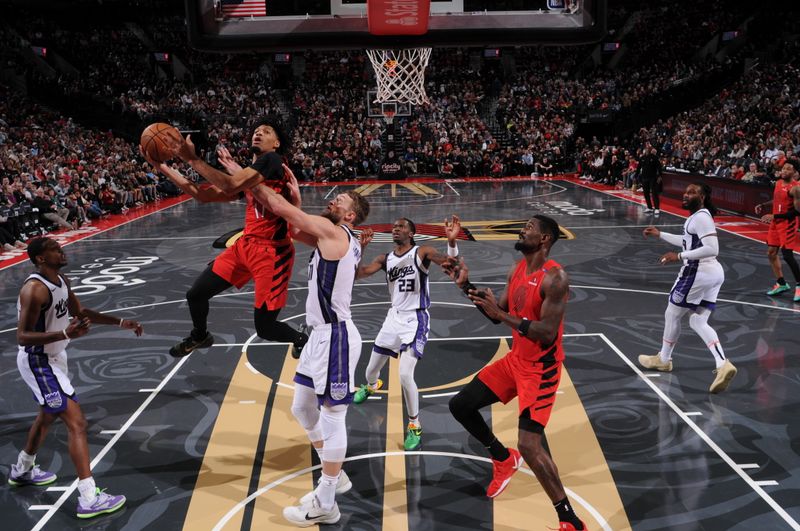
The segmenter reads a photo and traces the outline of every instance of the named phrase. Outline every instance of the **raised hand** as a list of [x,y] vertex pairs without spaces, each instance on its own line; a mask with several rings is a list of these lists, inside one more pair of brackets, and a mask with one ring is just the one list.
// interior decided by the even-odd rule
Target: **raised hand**
[[450,220],[445,219],[445,231],[448,241],[455,241],[460,233],[461,229],[460,220],[457,215],[452,215]]
[[365,248],[370,244],[374,236],[374,231],[370,228],[365,228],[360,231],[359,237],[359,241],[363,250]]
[[217,148],[217,156],[220,163],[226,170],[231,176],[242,169],[242,166],[235,161],[229,151],[224,145],[220,144]]
[[299,184],[293,172],[289,166],[283,163],[284,172],[287,179],[287,184],[290,194],[290,202],[296,207],[300,208],[302,202]]
[[191,139],[191,135],[188,135],[180,140],[170,137],[166,137],[164,141],[167,146],[174,155],[186,162],[199,159],[196,153],[195,147]]

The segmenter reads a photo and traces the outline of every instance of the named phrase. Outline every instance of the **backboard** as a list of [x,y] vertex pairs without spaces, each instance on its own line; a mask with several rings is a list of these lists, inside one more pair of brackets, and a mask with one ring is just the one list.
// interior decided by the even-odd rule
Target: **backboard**
[[366,0],[186,0],[190,44],[198,49],[224,51],[288,51],[312,49],[360,49],[463,46],[501,46],[543,44],[577,44],[597,41],[605,35],[606,0],[430,0],[430,14],[427,32],[422,35],[380,36],[369,33]]

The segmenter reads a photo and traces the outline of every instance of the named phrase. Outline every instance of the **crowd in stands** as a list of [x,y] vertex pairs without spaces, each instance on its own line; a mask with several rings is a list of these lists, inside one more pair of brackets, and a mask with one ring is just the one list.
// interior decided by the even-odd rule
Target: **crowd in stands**
[[[252,125],[261,115],[281,114],[291,121],[292,146],[287,158],[297,177],[305,181],[337,181],[381,174],[383,161],[399,161],[405,173],[452,177],[473,176],[546,175],[572,170],[578,160],[583,174],[600,181],[624,182],[644,152],[655,146],[664,166],[762,182],[770,177],[772,157],[800,153],[797,77],[796,46],[784,51],[787,58],[777,66],[764,62],[697,108],[654,122],[624,141],[583,143],[576,135],[581,118],[596,111],[631,115],[660,101],[678,86],[701,85],[709,74],[730,68],[732,62],[698,57],[696,52],[712,37],[737,25],[747,14],[745,8],[721,9],[719,0],[687,6],[674,1],[654,8],[620,0],[617,10],[611,2],[610,36],[624,42],[626,50],[618,67],[589,60],[595,46],[514,48],[501,59],[485,59],[477,49],[435,49],[427,73],[426,88],[430,101],[388,124],[366,98],[366,88],[375,85],[370,65],[362,52],[309,52],[295,55],[298,65],[278,66],[263,55],[207,54],[190,49],[185,41],[185,22],[182,16],[143,16],[132,24],[111,19],[87,32],[80,20],[48,18],[26,11],[0,27],[3,67],[19,67],[21,55],[9,51],[23,43],[48,47],[75,68],[64,69],[48,58],[58,76],[50,83],[65,95],[83,92],[104,101],[123,116],[140,122],[167,121],[197,131],[213,164],[215,145],[223,144],[242,162],[246,161]],[[87,219],[121,211],[176,191],[146,166],[130,143],[107,132],[100,132],[0,88],[3,98],[0,109],[0,170],[3,180],[0,207],[38,201],[43,223],[75,227]],[[154,51],[171,53],[185,70],[154,63]],[[14,239],[26,235],[6,219],[2,226]],[[681,46],[672,46],[673,35],[680,35]]]
[[52,110],[34,104],[0,84],[0,206],[0,244],[7,250],[34,235],[57,228],[76,229],[91,219],[122,213],[165,196],[174,196],[180,194],[172,183],[153,173],[147,165],[140,162],[131,144],[108,133],[86,128]]

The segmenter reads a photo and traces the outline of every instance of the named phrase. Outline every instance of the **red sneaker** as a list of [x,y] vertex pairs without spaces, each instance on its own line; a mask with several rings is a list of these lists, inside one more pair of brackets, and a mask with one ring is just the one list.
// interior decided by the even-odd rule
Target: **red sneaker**
[[[568,522],[563,522],[563,521],[558,524],[560,525],[559,526],[558,531],[577,531],[575,527],[572,523]],[[582,526],[584,531],[588,531],[587,530],[586,524],[581,521]]]
[[523,461],[520,453],[515,449],[509,448],[510,457],[503,461],[493,460],[493,478],[487,490],[487,496],[491,498],[495,498],[504,491],[513,475],[520,467]]

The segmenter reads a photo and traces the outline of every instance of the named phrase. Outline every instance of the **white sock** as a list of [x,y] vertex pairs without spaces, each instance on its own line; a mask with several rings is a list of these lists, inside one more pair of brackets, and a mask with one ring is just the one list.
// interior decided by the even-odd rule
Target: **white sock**
[[95,501],[96,495],[96,487],[95,482],[92,476],[89,477],[84,479],[80,479],[78,482],[78,489],[81,500],[87,505]]
[[23,473],[29,471],[33,467],[35,459],[35,454],[31,455],[27,454],[23,449],[19,454],[17,463],[16,468],[19,473]]
[[320,483],[316,490],[316,495],[320,505],[320,508],[325,511],[329,511],[332,509],[335,502],[335,491],[338,481],[338,474],[335,476],[328,476],[323,471]]
[[409,417],[408,424],[409,427],[421,428],[421,424],[420,423],[418,415],[417,417]]

